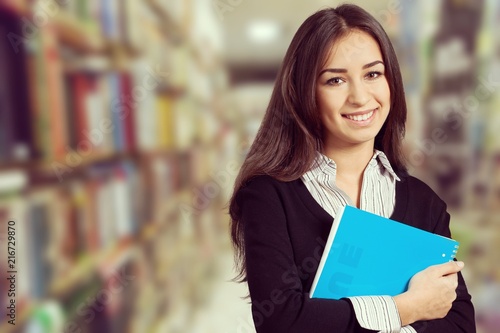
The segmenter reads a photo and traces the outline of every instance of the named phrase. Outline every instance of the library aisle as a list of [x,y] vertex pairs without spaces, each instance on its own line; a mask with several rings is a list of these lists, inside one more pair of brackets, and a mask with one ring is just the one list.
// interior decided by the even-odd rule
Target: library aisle
[[[235,284],[227,207],[234,181],[265,113],[279,67],[293,34],[306,17],[321,8],[338,5],[338,0],[272,0],[0,0],[0,282],[0,333],[254,333],[246,284]],[[467,263],[464,273],[477,310],[478,333],[500,332],[500,90],[497,83],[500,76],[500,3],[494,0],[476,1],[401,1],[397,11],[386,0],[368,1],[352,0],[377,16],[393,41],[402,70],[409,111],[405,147],[411,173],[422,178],[445,199],[452,217],[452,234],[461,244],[458,257]],[[463,21],[472,23],[463,30]]]

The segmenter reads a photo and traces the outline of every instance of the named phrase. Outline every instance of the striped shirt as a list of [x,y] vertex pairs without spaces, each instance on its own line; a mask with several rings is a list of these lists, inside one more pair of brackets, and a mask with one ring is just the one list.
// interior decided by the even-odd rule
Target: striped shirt
[[[383,152],[375,150],[374,154],[367,166],[363,174],[359,208],[385,217],[390,217],[394,211],[396,191],[396,181],[400,180],[392,168],[389,161]],[[346,205],[355,206],[352,200],[341,189],[336,186],[336,166],[335,162],[323,154],[316,152],[316,157],[312,166],[301,178],[308,190],[321,207],[327,211],[331,216],[335,216],[338,209]],[[384,333],[402,332],[407,333],[417,333],[410,325],[402,327],[397,307],[392,297],[388,296],[363,296],[363,297],[350,297],[358,321],[363,328],[374,330]]]

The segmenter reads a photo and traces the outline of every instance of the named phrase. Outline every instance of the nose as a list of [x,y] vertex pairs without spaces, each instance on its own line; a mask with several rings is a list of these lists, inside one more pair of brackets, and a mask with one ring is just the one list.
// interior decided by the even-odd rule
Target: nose
[[362,106],[366,104],[369,100],[370,96],[369,92],[366,86],[361,82],[352,82],[350,86],[348,101],[351,104],[355,106]]

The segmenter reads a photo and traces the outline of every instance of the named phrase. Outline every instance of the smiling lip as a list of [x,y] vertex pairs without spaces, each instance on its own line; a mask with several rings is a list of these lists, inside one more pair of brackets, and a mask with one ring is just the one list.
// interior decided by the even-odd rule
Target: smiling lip
[[371,110],[365,111],[357,112],[349,114],[343,114],[342,116],[352,121],[359,122],[363,122],[367,120],[370,120],[373,116],[373,115],[378,108],[376,108]]

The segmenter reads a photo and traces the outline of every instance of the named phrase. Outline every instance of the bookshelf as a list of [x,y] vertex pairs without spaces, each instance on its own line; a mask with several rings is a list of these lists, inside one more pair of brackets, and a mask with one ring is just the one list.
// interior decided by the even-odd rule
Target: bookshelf
[[[0,216],[9,216],[17,222],[19,242],[17,257],[19,268],[26,276],[19,281],[16,326],[0,321],[0,332],[14,332],[34,327],[46,332],[56,332],[76,326],[84,332],[95,331],[96,327],[111,332],[141,332],[154,329],[160,323],[172,321],[176,313],[195,307],[198,302],[192,291],[206,287],[196,286],[209,268],[214,253],[206,250],[212,236],[196,224],[202,218],[198,213],[185,218],[179,210],[180,205],[193,206],[193,190],[209,181],[208,171],[217,160],[217,149],[199,150],[200,144],[215,143],[218,131],[217,116],[213,101],[224,86],[212,89],[209,82],[223,70],[215,53],[207,55],[215,60],[209,67],[199,54],[199,46],[191,38],[192,7],[189,0],[184,3],[181,14],[172,12],[172,5],[162,1],[75,0],[62,6],[52,0],[52,10],[44,24],[36,25],[36,33],[18,44],[19,52],[14,54],[9,43],[0,44],[0,70],[7,70],[7,78],[20,77],[12,87],[0,82],[0,93],[10,97],[9,103],[1,106],[2,119],[10,119],[5,124],[21,131],[5,131],[6,144],[0,146],[0,174],[19,173],[26,179],[25,183],[6,192],[0,187]],[[0,5],[0,34],[12,32],[23,37],[23,18],[33,21],[41,9],[39,1],[2,1]],[[134,279],[107,303],[98,299],[116,285],[114,273],[126,268]],[[103,305],[106,310],[87,324],[81,314]],[[187,77],[192,69],[196,69],[196,79],[206,83],[211,94],[200,93],[200,87]],[[1,287],[1,304],[8,301]],[[192,275],[188,263],[199,268]],[[42,317],[51,324],[42,328]]]

